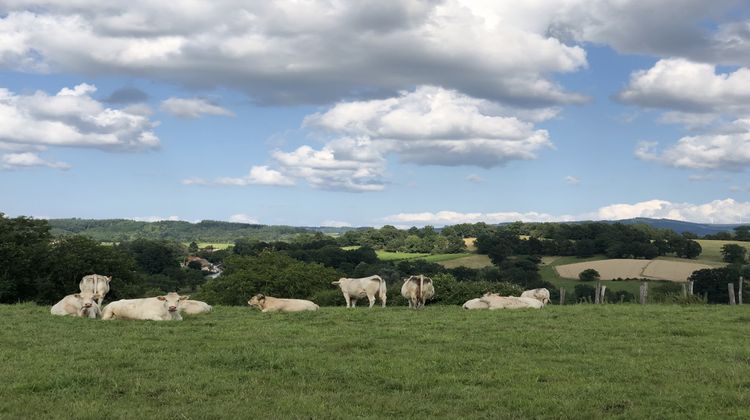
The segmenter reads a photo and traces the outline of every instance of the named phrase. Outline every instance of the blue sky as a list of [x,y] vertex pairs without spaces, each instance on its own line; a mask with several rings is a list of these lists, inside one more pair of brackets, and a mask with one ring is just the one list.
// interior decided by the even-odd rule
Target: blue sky
[[10,216],[202,220],[206,219],[297,225],[441,225],[465,222],[543,221],[661,217],[700,222],[735,223],[750,221],[750,9],[744,1],[666,0],[653,5],[634,0],[498,1],[305,1],[253,2],[236,0],[175,2],[159,5],[144,1],[101,3],[88,0],[70,2],[16,0],[0,5],[0,209]]

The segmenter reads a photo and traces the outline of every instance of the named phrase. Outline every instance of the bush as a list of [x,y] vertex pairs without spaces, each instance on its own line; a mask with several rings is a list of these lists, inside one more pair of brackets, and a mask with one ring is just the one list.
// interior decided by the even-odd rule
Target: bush
[[579,275],[579,280],[584,281],[591,281],[598,280],[600,279],[600,275],[597,270],[593,269],[589,269],[583,270]]
[[[498,283],[481,281],[473,282],[459,282],[450,274],[445,273],[443,274],[438,274],[432,277],[435,290],[435,297],[431,302],[436,304],[455,305],[461,305],[468,300],[479,297],[488,292],[498,293],[505,296],[518,296],[524,291],[521,287],[517,285],[505,282]],[[400,284],[399,287],[399,296],[400,294]]]
[[268,251],[263,251],[257,256],[230,256],[225,261],[225,270],[222,276],[207,281],[196,295],[196,299],[204,300],[211,304],[238,305],[245,305],[250,296],[260,293],[275,297],[288,298],[310,299],[318,293],[332,290],[331,282],[342,277],[340,272],[317,263],[305,263],[278,252]]

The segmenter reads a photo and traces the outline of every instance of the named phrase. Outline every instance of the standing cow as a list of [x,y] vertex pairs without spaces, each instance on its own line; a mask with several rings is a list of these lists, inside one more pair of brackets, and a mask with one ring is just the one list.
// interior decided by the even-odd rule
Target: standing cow
[[537,299],[546,305],[550,302],[550,293],[548,289],[544,288],[533,289],[524,291],[521,295],[521,297],[525,297]]
[[369,307],[371,308],[375,305],[376,295],[380,300],[383,308],[386,306],[386,283],[378,274],[363,278],[341,278],[337,281],[332,282],[333,285],[338,285],[343,293],[347,308],[352,307],[356,307],[357,300],[361,298],[367,297],[369,301]]
[[67,295],[52,307],[50,311],[52,315],[56,315],[63,316],[70,315],[74,316],[94,319],[101,315],[100,306],[96,303],[96,299],[100,296],[89,292],[82,292],[82,293]]
[[435,290],[433,284],[432,279],[424,276],[420,274],[419,276],[411,276],[403,280],[404,282],[401,289],[401,293],[409,302],[409,307],[416,309],[422,308],[425,304],[426,300],[431,299],[435,294]]
[[156,321],[177,320],[183,320],[178,310],[180,301],[186,300],[190,296],[181,296],[174,291],[165,295],[149,298],[119,300],[111,303],[104,308],[102,316],[103,320],[119,319],[134,320],[152,320]]
[[79,289],[83,292],[89,292],[98,295],[97,302],[101,307],[103,299],[110,289],[109,283],[112,279],[112,276],[107,276],[95,274],[91,274],[83,277],[79,284]]

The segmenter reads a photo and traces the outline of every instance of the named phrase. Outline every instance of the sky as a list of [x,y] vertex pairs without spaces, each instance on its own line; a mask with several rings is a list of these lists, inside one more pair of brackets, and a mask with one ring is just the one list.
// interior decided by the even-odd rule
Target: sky
[[750,4],[743,0],[604,0],[448,1],[386,0],[175,1],[7,0],[0,2],[0,213],[46,218],[123,218],[139,220],[213,220],[305,226],[439,226],[468,222],[603,220],[650,217],[712,223],[750,223]]

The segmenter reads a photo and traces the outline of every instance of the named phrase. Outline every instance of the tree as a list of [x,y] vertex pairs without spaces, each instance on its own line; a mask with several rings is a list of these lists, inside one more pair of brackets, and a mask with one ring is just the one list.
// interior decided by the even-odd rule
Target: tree
[[[699,295],[706,294],[708,303],[728,303],[728,283],[736,283],[741,273],[738,265],[731,266],[712,269],[705,269],[694,271],[688,279],[694,282],[694,293]],[[743,298],[747,298],[750,294],[745,286],[743,289]]]
[[198,244],[194,241],[192,241],[189,245],[188,250],[191,255],[198,253],[199,249]]
[[731,264],[741,264],[745,262],[747,253],[747,249],[741,245],[733,244],[726,244],[722,246],[721,251],[723,261],[727,262]]
[[585,270],[584,270],[580,273],[579,274],[579,280],[584,281],[593,281],[598,280],[600,279],[600,275],[597,270],[590,268]]
[[734,228],[735,235],[734,239],[738,241],[750,241],[750,226],[746,225],[741,225],[743,226],[738,226]]
[[48,255],[51,241],[50,228],[46,220],[37,220],[25,217],[7,218],[0,212],[0,275],[0,303],[13,303],[19,301],[33,300],[37,293],[35,282],[39,277],[43,276],[48,264]]

